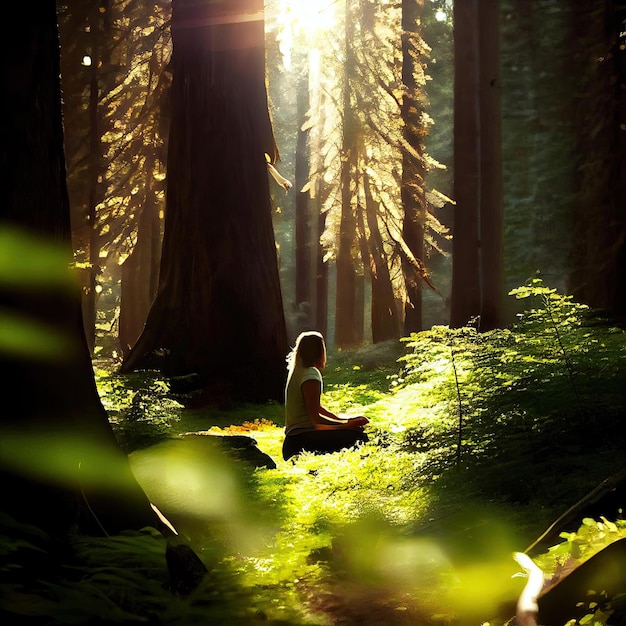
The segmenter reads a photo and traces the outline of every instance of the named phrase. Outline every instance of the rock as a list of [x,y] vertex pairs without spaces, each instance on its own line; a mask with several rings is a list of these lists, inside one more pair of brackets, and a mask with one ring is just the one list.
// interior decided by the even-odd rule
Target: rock
[[187,439],[204,437],[205,438],[209,437],[211,442],[217,444],[226,454],[235,459],[241,461],[250,465],[254,468],[259,468],[276,469],[276,462],[268,455],[260,450],[256,440],[252,437],[241,435],[221,435],[210,433],[186,433],[183,438]]

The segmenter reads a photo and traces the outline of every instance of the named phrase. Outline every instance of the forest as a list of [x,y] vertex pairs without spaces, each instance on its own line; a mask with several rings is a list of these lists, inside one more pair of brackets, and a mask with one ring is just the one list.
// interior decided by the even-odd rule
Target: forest
[[[0,360],[4,401],[0,438],[0,613],[3,623],[20,625],[110,624],[441,625],[626,625],[626,422],[626,189],[626,6],[618,0],[194,0],[44,0],[11,7],[15,35],[3,38],[2,205],[0,209]],[[368,441],[342,451],[284,458],[286,357],[304,330],[319,330],[327,340],[322,402],[338,415],[366,415]]]

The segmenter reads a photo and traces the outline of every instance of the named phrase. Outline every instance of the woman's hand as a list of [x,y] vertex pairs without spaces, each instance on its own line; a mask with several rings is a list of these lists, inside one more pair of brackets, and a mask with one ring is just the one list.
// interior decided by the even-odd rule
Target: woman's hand
[[358,416],[353,418],[348,419],[347,424],[349,427],[360,428],[364,426],[369,423],[369,419],[364,416]]

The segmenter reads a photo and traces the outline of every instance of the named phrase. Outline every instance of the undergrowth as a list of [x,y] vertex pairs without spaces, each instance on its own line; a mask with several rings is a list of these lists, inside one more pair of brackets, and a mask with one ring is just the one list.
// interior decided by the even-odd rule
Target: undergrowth
[[[184,599],[168,592],[163,538],[149,530],[116,538],[73,538],[73,559],[55,571],[54,582],[10,584],[13,571],[30,572],[32,554],[51,551],[43,538],[22,533],[19,543],[11,543],[19,528],[4,520],[0,546],[4,558],[2,607],[20,613],[32,601],[31,615],[46,615],[48,624],[74,623],[105,613],[108,622],[133,621],[168,624],[214,623],[349,624],[504,623],[511,615],[501,613],[524,587],[511,553],[524,549],[559,515],[602,480],[623,467],[626,360],[623,329],[535,280],[512,293],[526,308],[512,328],[483,332],[471,326],[458,329],[439,327],[396,341],[355,351],[331,352],[325,375],[324,404],[336,412],[368,415],[370,442],[356,449],[323,456],[304,454],[294,461],[282,462],[282,406],[242,406],[225,409],[184,409],[165,381],[152,373],[122,377],[96,367],[97,384],[117,437],[130,457],[147,493],[174,520],[183,537],[209,566],[210,573],[199,590]],[[579,530],[563,534],[561,544],[536,560],[548,575],[563,557],[586,558],[625,532],[622,520],[586,520]],[[276,463],[276,468],[249,470],[204,448],[190,448],[177,436],[189,433],[250,436]]]

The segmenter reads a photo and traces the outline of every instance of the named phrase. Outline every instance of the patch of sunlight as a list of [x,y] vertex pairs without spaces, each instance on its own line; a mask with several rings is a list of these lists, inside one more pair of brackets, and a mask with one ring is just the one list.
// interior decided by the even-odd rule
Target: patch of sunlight
[[247,488],[245,483],[248,472],[222,452],[209,437],[200,436],[172,440],[132,453],[129,458],[132,470],[137,480],[154,506],[181,532],[194,534],[212,532],[213,540],[227,544],[240,556],[252,555],[257,556],[269,542],[268,536],[275,532],[275,511],[262,502]]
[[324,3],[307,0],[276,0],[268,5],[266,12],[266,32],[276,32],[276,37],[279,42],[279,48],[283,57],[283,64],[286,69],[291,68],[291,56],[297,40],[304,36],[311,42],[317,37],[321,37],[336,25],[335,7],[332,0],[328,0]]
[[172,441],[134,452],[129,457],[134,474],[150,498],[162,510],[187,513],[210,519],[228,519],[239,511],[239,491],[236,477],[216,450],[205,449],[201,451],[198,446],[188,445],[183,441]]
[[364,519],[348,526],[343,533],[336,538],[334,548],[341,556],[343,566],[352,578],[407,589],[418,589],[437,585],[443,575],[451,573],[452,565],[443,548],[431,539],[401,536],[390,527],[376,520]]
[[12,313],[0,309],[0,352],[43,360],[56,359],[62,356],[66,358],[72,354],[75,344],[72,338],[64,334],[59,333],[57,329],[25,316]]
[[442,418],[441,412],[447,408],[433,403],[433,398],[424,393],[424,390],[416,385],[410,385],[399,389],[368,408],[365,413],[369,417],[386,425],[393,434],[398,434],[418,425],[438,420]]

